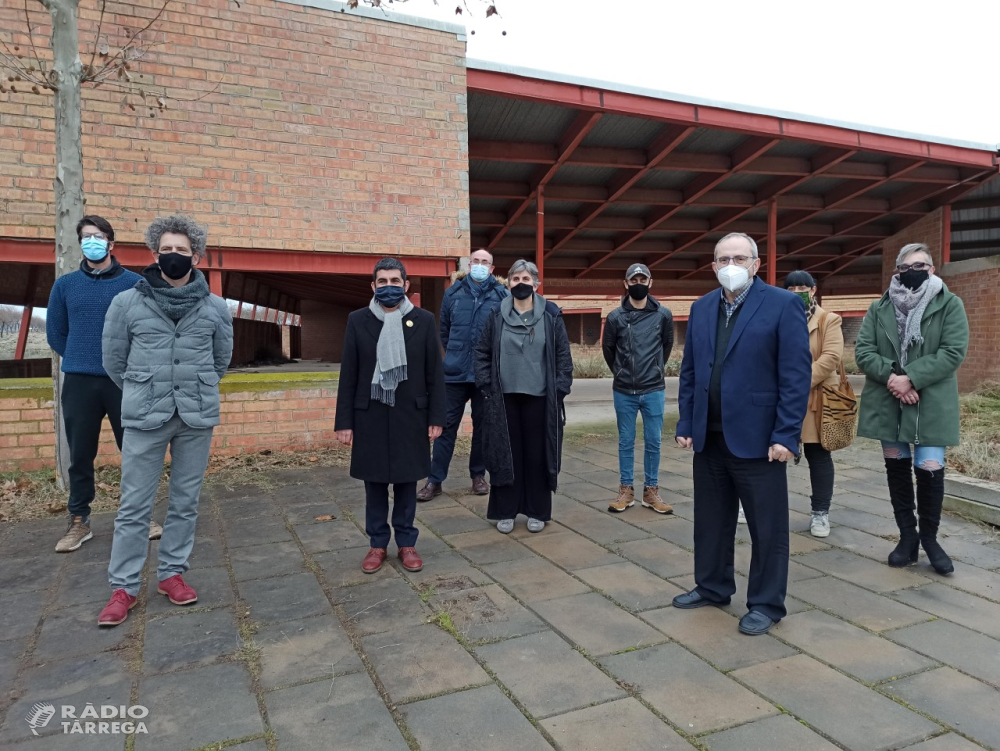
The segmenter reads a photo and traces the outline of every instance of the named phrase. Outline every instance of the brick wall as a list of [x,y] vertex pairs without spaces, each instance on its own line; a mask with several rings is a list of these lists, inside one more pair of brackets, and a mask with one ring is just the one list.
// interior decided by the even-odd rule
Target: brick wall
[[883,242],[882,247],[882,290],[887,289],[891,278],[894,274],[896,259],[899,252],[904,245],[917,242],[926,244],[929,249],[936,264],[940,265],[942,244],[942,224],[943,210],[939,208]]
[[[211,453],[218,456],[252,453],[263,450],[309,450],[337,445],[334,430],[336,403],[336,381],[320,387],[285,388],[272,391],[232,391],[221,395],[221,424],[215,428]],[[51,396],[0,398],[0,472],[30,471],[54,467],[54,440]],[[120,464],[120,456],[109,425],[105,420],[96,464]],[[462,434],[471,434],[471,420],[467,414],[461,430]]]
[[309,360],[318,359],[327,362],[340,362],[344,336],[346,330],[347,318],[353,308],[343,306],[331,305],[309,300],[303,300],[301,312],[301,358]]
[[960,390],[969,391],[984,380],[1000,380],[1000,359],[997,355],[1000,350],[1000,257],[994,257],[950,263],[939,269],[939,273],[951,291],[963,300],[970,325],[970,344],[967,357],[958,374]]
[[[117,88],[83,89],[83,138],[88,211],[110,219],[121,241],[141,241],[141,231],[155,215],[183,211],[210,225],[209,243],[230,247],[454,257],[468,252],[468,218],[465,41],[454,33],[270,0],[235,5],[231,0],[172,2],[149,37],[168,36],[168,44],[153,47],[133,70],[152,94],[164,87],[173,97],[166,111],[151,118],[146,107],[130,112]],[[53,231],[54,125],[51,95],[0,94],[0,236],[51,239]],[[161,7],[162,3],[109,3],[103,27],[114,49],[125,27],[137,29]],[[8,2],[0,5],[0,38],[24,49],[28,40],[9,31],[25,29],[24,7]],[[96,2],[81,4],[80,34],[83,60],[88,63],[98,18]],[[51,21],[39,4],[30,3],[36,44],[45,39]]]

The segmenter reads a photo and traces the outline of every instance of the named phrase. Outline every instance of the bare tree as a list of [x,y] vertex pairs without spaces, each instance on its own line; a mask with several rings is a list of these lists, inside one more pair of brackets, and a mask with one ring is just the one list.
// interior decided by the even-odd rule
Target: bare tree
[[[135,28],[125,28],[113,39],[104,29],[107,0],[99,0],[99,19],[95,39],[87,45],[88,64],[81,60],[78,17],[80,0],[37,0],[49,13],[48,46],[36,46],[36,37],[45,37],[45,24],[34,25],[28,0],[23,0],[28,50],[15,42],[9,45],[0,36],[0,67],[6,71],[6,79],[0,79],[0,95],[26,93],[42,96],[50,93],[54,96],[55,132],[55,271],[57,277],[75,270],[78,253],[75,225],[84,215],[85,203],[82,140],[81,89],[86,84],[102,88],[120,99],[123,109],[136,113],[142,106],[152,118],[167,107],[167,92],[145,84],[135,69],[150,49],[163,43],[147,38],[172,0],[165,0],[151,19],[138,23]],[[58,437],[56,459],[58,476],[64,485],[68,483],[68,448],[61,412],[62,377],[59,357],[53,352],[54,428]]]

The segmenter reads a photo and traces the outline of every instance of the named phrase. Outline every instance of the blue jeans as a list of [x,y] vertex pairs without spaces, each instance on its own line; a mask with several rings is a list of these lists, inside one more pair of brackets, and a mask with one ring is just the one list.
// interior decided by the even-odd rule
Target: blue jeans
[[[905,443],[882,441],[883,455],[887,458],[902,459],[913,458],[913,465],[918,468],[933,471],[944,468],[945,447],[916,445],[912,453],[910,445]],[[925,466],[929,461],[933,466]]]
[[638,395],[631,395],[613,391],[619,437],[620,485],[627,486],[634,486],[634,455],[637,413],[642,415],[644,431],[644,487],[658,487],[658,476],[665,401],[665,390]]

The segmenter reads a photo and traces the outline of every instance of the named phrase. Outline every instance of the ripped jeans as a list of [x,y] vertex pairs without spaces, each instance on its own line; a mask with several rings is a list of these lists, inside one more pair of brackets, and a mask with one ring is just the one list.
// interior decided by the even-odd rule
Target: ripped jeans
[[929,471],[941,470],[944,466],[945,447],[916,445],[912,454],[910,445],[905,443],[882,441],[883,457],[890,459],[907,459],[913,457],[913,463],[915,467]]

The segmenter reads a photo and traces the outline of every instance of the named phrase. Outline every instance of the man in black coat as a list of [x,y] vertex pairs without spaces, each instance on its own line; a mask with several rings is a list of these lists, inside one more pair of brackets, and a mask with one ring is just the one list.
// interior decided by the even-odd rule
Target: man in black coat
[[430,442],[441,435],[445,420],[446,402],[440,343],[433,314],[413,306],[406,296],[409,286],[404,265],[398,259],[384,258],[374,266],[372,287],[374,295],[368,307],[350,313],[345,334],[336,409],[335,428],[339,442],[352,447],[350,476],[365,481],[366,499],[366,530],[372,545],[362,564],[363,572],[378,572],[386,558],[391,529],[388,522],[389,484],[393,484],[392,526],[402,566],[409,571],[420,571],[423,564],[415,549],[418,531],[414,526],[417,482],[430,471]]

